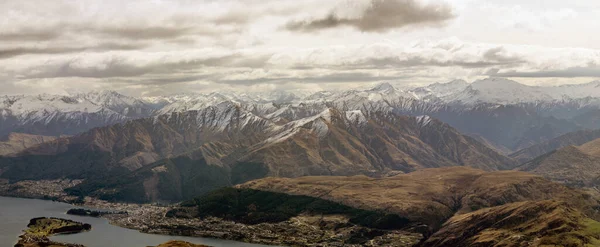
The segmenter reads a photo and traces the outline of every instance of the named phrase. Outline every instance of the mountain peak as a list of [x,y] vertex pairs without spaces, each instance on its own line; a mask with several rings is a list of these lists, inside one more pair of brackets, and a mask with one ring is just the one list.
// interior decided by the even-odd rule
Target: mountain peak
[[382,91],[395,90],[395,88],[389,83],[386,82],[379,84],[370,90],[371,91]]

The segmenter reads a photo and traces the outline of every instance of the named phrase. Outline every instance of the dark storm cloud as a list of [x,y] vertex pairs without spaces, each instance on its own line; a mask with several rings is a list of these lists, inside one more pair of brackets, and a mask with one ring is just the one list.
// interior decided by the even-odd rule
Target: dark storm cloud
[[104,43],[96,46],[84,47],[48,47],[44,48],[34,47],[20,47],[12,48],[0,49],[0,59],[4,59],[22,55],[45,54],[63,54],[79,52],[88,51],[101,51],[124,50],[133,50],[142,49],[147,46],[143,44],[130,44],[108,43]]
[[413,25],[432,26],[441,25],[451,19],[455,18],[452,8],[445,4],[434,4],[424,5],[414,0],[372,0],[371,6],[364,11],[361,16],[354,18],[348,18],[340,17],[333,11],[323,18],[314,20],[294,21],[287,23],[286,28],[292,31],[308,32],[345,26],[353,27],[364,32],[383,32],[392,29],[400,28]]
[[487,72],[486,75],[498,77],[518,77],[541,78],[546,78],[550,77],[565,78],[588,77],[600,77],[600,66],[596,65],[589,65],[591,66],[579,67],[572,67],[560,70],[551,70],[529,71],[518,71],[514,70],[502,72],[498,69],[492,69]]

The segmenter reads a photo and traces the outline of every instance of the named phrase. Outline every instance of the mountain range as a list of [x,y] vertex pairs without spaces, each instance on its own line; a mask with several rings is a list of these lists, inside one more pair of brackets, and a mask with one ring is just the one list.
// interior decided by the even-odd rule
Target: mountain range
[[0,97],[0,136],[5,136],[12,132],[50,136],[77,134],[96,127],[106,126],[131,120],[193,110],[201,110],[228,102],[239,106],[257,116],[281,123],[289,122],[316,115],[330,107],[345,111],[360,110],[372,112],[381,111],[413,116],[428,115],[449,124],[463,133],[479,138],[501,150],[514,152],[551,139],[570,132],[586,129],[599,129],[600,107],[600,81],[585,84],[550,87],[535,87],[500,78],[490,78],[469,83],[459,80],[416,88],[397,88],[387,82],[365,90],[327,91],[312,93],[301,91],[292,92],[278,91],[263,93],[250,93],[220,92],[134,98],[111,91],[97,91],[67,95],[5,96]]
[[[367,174],[375,176],[413,171],[432,167],[468,166],[488,170],[506,170],[516,166],[513,160],[462,134],[447,124],[427,116],[412,117],[399,115],[388,112],[342,111],[336,108],[329,108],[316,115],[285,123],[258,116],[236,104],[223,103],[198,111],[177,112],[94,129],[72,137],[60,138],[31,147],[11,157],[0,158],[0,177],[12,180],[56,179],[65,177],[75,179],[88,179],[80,187],[87,194],[101,193],[104,198],[132,199],[124,190],[142,191],[133,200],[142,201],[169,200],[174,201],[188,198],[215,187],[231,185],[266,176],[295,177],[311,175],[348,175]],[[114,182],[106,184],[107,179]]]
[[113,91],[92,91],[94,92],[76,94],[67,96],[63,95],[32,95],[0,96],[0,136],[5,136],[12,132],[51,136],[68,135],[77,134],[95,127],[105,126],[137,118],[150,116],[154,110],[151,106],[141,100],[119,94]]

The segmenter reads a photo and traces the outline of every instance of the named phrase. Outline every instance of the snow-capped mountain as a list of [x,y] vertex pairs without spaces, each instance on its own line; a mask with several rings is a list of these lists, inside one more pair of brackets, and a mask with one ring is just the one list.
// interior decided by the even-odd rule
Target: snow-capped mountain
[[0,137],[12,132],[20,132],[33,134],[52,135],[75,134],[96,127],[103,126],[125,121],[129,119],[151,116],[153,108],[139,100],[109,91],[97,91],[84,94],[79,94],[71,96],[46,94],[27,96],[6,96],[0,97]]
[[529,86],[511,80],[500,78],[490,78],[475,81],[469,85],[463,81],[455,81],[443,84],[433,84],[423,88],[415,89],[419,92],[430,92],[432,93],[421,98],[434,96],[447,103],[457,103],[471,105],[483,103],[501,104],[506,105],[512,104],[535,103],[551,103],[555,102],[562,103],[577,102],[581,104],[594,104],[600,107],[600,81],[596,81],[584,84],[553,86],[548,87],[536,86]]
[[443,98],[450,97],[465,90],[470,84],[463,80],[454,80],[446,83],[436,83],[423,87],[416,88],[410,91],[419,99],[426,100],[444,99]]
[[521,84],[517,82],[505,79],[495,78],[488,78],[490,79],[478,80],[467,86],[466,89],[461,92],[443,97],[444,101],[466,104],[492,103],[499,104],[512,104],[538,102],[550,102],[555,99],[542,87],[534,87]]
[[563,85],[554,87],[550,87],[546,90],[557,99],[567,99],[565,100],[574,99],[599,98],[600,98],[600,80],[594,81],[589,83],[572,85]]
[[[243,182],[259,177],[270,176],[292,177],[323,174],[336,175],[381,174],[400,171],[407,172],[426,168],[450,166],[470,166],[490,170],[511,168],[515,165],[510,159],[461,134],[457,130],[442,122],[425,116],[411,117],[382,112],[350,111],[328,108],[316,114],[285,123],[277,123],[254,114],[231,102],[227,102],[196,111],[176,112],[149,118],[138,119],[90,130],[75,136],[42,143],[16,154],[4,168],[0,178],[38,180],[67,176],[101,183],[106,180],[100,178],[133,173],[137,174],[130,181],[140,185],[155,172],[170,172],[178,176],[158,176],[161,184],[174,184],[180,178],[197,180],[194,184],[202,186],[206,181]],[[31,161],[31,157],[40,155],[48,158]],[[103,184],[93,188],[103,188],[114,185]],[[108,189],[98,193],[111,193],[116,190]],[[32,169],[44,165],[44,170]],[[72,160],[75,162],[59,162],[64,160]]]
[[498,78],[489,78],[469,83],[463,80],[456,80],[445,83],[436,83],[412,89],[399,89],[388,83],[383,83],[371,88],[362,90],[352,89],[344,91],[322,91],[310,94],[306,93],[276,91],[263,93],[255,93],[217,92],[205,94],[184,94],[161,97],[148,97],[142,99],[150,105],[161,105],[155,114],[163,114],[193,110],[198,110],[227,101],[236,103],[260,115],[268,115],[273,118],[283,108],[295,107],[316,107],[322,110],[327,105],[349,110],[365,109],[370,110],[390,110],[409,107],[433,108],[430,105],[462,105],[466,107],[471,107],[481,104],[497,104],[504,105],[527,104],[551,105],[556,104],[568,104],[581,106],[600,106],[600,81],[577,85],[570,85],[551,87],[539,87],[526,85],[510,80]]
[[[93,128],[145,117],[167,115],[191,111],[204,111],[222,105],[233,105],[256,116],[278,124],[284,124],[317,115],[331,107],[348,112],[356,111],[381,112],[415,116],[428,115],[448,123],[464,132],[487,138],[489,142],[501,145],[503,149],[514,149],[552,138],[570,131],[586,128],[600,128],[600,124],[592,120],[600,118],[600,80],[586,84],[551,87],[528,86],[511,80],[496,78],[490,78],[468,83],[460,79],[445,83],[436,83],[412,89],[400,89],[389,83],[383,83],[367,89],[352,89],[344,91],[296,92],[275,91],[271,92],[234,92],[190,93],[153,97],[136,98],[122,95],[113,91],[95,91],[70,95],[0,96],[0,137],[12,132],[48,135],[75,134]],[[504,136],[494,135],[504,128]],[[495,123],[504,123],[504,127]]]
[[106,108],[116,112],[125,116],[136,118],[139,117],[144,117],[148,116],[152,114],[154,110],[154,106],[136,98],[123,95],[118,93],[114,91],[106,90],[102,90],[98,91],[93,91],[86,93],[74,95],[73,97],[81,101],[85,101],[86,100],[98,106]]

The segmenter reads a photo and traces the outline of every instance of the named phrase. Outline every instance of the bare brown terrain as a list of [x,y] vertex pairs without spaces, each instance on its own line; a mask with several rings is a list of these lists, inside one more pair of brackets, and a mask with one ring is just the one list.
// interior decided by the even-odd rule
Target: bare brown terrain
[[595,187],[598,183],[600,175],[600,139],[595,140],[584,144],[580,146],[568,146],[541,156],[517,168],[519,170],[525,171],[540,175],[554,181],[577,187],[585,187],[590,188]]
[[600,137],[600,130],[579,130],[581,131],[572,132],[565,134],[555,138],[532,146],[518,151],[509,155],[519,163],[524,163],[532,160],[540,156],[558,149],[566,147],[572,145],[576,146],[581,145],[594,140]]
[[53,141],[59,137],[27,134],[21,133],[10,133],[5,140],[0,140],[0,156],[13,155],[18,153],[24,150],[46,142]]
[[580,212],[563,202],[551,201],[538,201],[536,202],[519,202],[483,209],[470,213],[454,216],[443,225],[441,229],[428,239],[422,246],[435,247],[468,246],[482,246],[491,247],[502,246],[507,247],[530,246],[600,246],[600,223],[587,217]]
[[548,200],[552,199],[562,201],[594,217],[598,214],[593,208],[599,206],[598,202],[582,192],[549,181],[541,177],[529,173],[514,171],[488,172],[466,167],[452,167],[448,168],[427,169],[391,177],[377,179],[364,176],[340,177],[267,178],[249,182],[239,187],[298,195],[305,195],[333,201],[358,208],[381,210],[398,214],[414,221],[424,223],[432,230],[439,228],[443,222],[456,215],[467,213],[480,209],[502,205],[515,202]]

